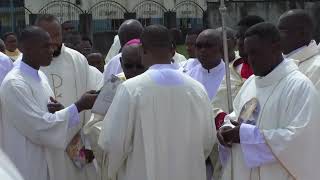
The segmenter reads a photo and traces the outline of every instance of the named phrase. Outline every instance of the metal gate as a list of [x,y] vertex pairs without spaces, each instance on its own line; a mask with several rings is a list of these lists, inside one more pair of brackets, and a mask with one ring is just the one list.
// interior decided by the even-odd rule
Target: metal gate
[[56,16],[60,22],[61,23],[65,22],[66,21],[70,21],[74,24],[76,28],[78,28],[79,22],[79,15],[83,13],[85,12],[80,8],[80,7],[75,4],[68,1],[64,1],[58,0],[57,1],[53,1],[48,3],[42,7],[39,11],[39,14],[52,14]]
[[164,24],[164,13],[168,11],[167,10],[163,5],[158,2],[151,0],[147,0],[139,3],[134,7],[132,11],[136,13],[137,19],[145,26],[147,26],[153,24]]
[[93,32],[97,32],[114,31],[118,30],[118,29],[123,21],[124,21],[125,17],[124,18],[125,13],[128,13],[127,9],[124,6],[117,2],[113,1],[104,0],[99,2],[94,5],[89,9],[89,13],[92,14],[93,24]]
[[200,5],[193,1],[187,0],[185,1],[183,1],[177,4],[176,5],[174,9],[176,11],[177,17],[177,26],[181,29],[190,29],[194,27],[203,27],[203,20],[204,10]]
[[12,32],[20,33],[22,29],[24,29],[29,22],[29,15],[33,13],[28,9],[27,8],[22,6],[23,7],[1,7],[0,10],[0,34],[4,34],[5,32],[9,32],[14,31]]

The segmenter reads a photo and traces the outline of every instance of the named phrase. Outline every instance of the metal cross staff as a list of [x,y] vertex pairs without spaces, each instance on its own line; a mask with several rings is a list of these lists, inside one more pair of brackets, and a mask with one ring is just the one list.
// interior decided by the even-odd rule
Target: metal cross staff
[[223,42],[224,55],[226,74],[226,78],[227,92],[227,96],[228,108],[229,112],[227,113],[231,113],[233,110],[232,101],[231,88],[230,73],[229,62],[228,53],[227,36],[225,21],[225,16],[227,12],[227,9],[225,5],[224,0],[220,0],[220,6],[219,10],[221,15],[222,24]]
[[[227,94],[228,110],[230,114],[233,110],[232,100],[231,89],[230,71],[229,66],[228,50],[227,41],[227,37],[225,21],[225,16],[227,12],[227,8],[226,8],[224,0],[220,0],[220,5],[219,10],[221,15],[222,27],[223,43],[224,55],[226,74],[226,79],[225,77],[227,89]],[[231,151],[231,156],[230,154],[231,162],[231,180],[235,179],[234,178],[233,169],[232,150]]]

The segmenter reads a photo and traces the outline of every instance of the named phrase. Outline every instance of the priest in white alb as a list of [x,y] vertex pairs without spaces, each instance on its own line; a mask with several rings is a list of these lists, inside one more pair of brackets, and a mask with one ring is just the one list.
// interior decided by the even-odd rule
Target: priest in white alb
[[281,41],[283,49],[284,56],[287,58],[294,59],[298,66],[300,71],[304,74],[313,82],[315,86],[320,93],[320,52],[317,44],[315,40],[313,40],[314,35],[315,27],[312,17],[304,10],[299,10],[291,10],[283,14],[280,18],[278,24],[278,28],[281,33]]
[[[131,19],[124,22],[123,22],[119,28],[118,32],[119,40],[121,45],[121,49],[129,40],[136,39],[140,38],[141,33],[143,29],[143,27],[139,21],[137,20]],[[121,66],[120,58],[122,53],[120,52],[115,56],[111,58],[105,66],[104,75],[104,80],[106,81],[112,77],[112,75],[116,75],[123,72],[123,70]]]
[[[118,85],[128,79],[132,78],[145,72],[146,68],[142,64],[141,60],[140,47],[141,44],[139,39],[134,39],[126,43],[122,50],[121,65],[124,72],[119,74],[112,79],[105,83],[104,88],[106,88],[111,98],[114,96]],[[106,177],[102,179],[107,179],[107,170],[105,169],[107,166],[107,162],[103,160],[104,155],[102,150],[98,146],[98,139],[101,131],[102,123],[106,113],[97,112],[93,112],[89,122],[84,126],[84,132],[89,138],[90,144],[92,148],[98,164],[100,169],[101,169],[100,174],[104,177]],[[105,104],[106,107],[110,106],[111,102],[107,103],[109,104]],[[104,91],[104,89],[101,90]]]
[[113,178],[117,177],[118,180],[143,180],[147,179],[176,180],[206,180],[206,172],[205,161],[210,152],[215,141],[215,127],[212,120],[212,113],[209,99],[202,85],[179,71],[177,66],[171,63],[172,52],[174,52],[168,29],[160,25],[152,25],[145,28],[141,36],[142,48],[142,64],[149,68],[145,73],[130,79],[119,85],[117,92],[103,122],[102,130],[98,142],[101,147],[107,153],[108,167],[108,177]]
[[68,132],[80,123],[80,118],[79,113],[84,110],[90,109],[95,101],[97,94],[86,93],[74,103],[65,108],[53,98],[54,95],[50,87],[46,76],[39,70],[41,66],[48,66],[52,60],[53,50],[51,47],[52,42],[48,33],[37,27],[32,26],[26,28],[21,34],[20,44],[23,55],[23,60],[8,73],[3,82],[0,89],[1,111],[1,120],[3,125],[1,129],[3,136],[3,149],[17,167],[25,180],[53,180],[58,179],[59,173],[65,173],[67,172],[54,170],[53,162],[55,158],[51,153],[59,150],[63,152],[66,148]]
[[[90,68],[86,59],[83,55],[76,51],[65,46],[62,42],[61,26],[57,18],[53,15],[45,14],[38,17],[35,24],[49,33],[53,41],[52,45],[54,49],[53,60],[49,66],[40,68],[47,77],[54,94],[54,98],[65,106],[69,106],[76,100],[81,97],[81,95],[87,91],[100,89],[102,84],[96,84],[95,75],[91,73]],[[81,180],[92,179],[96,179],[96,169],[93,163],[90,163],[81,168],[76,167],[65,151],[58,150],[55,152],[51,152],[54,157],[54,170],[56,170],[57,179]],[[71,129],[68,135],[67,142],[71,142],[73,138],[81,134],[81,128],[90,118],[92,112],[86,111],[80,114],[81,123]],[[84,136],[81,138],[85,140]],[[65,173],[58,173],[63,172]]]
[[182,62],[179,64],[181,68],[182,68],[184,72],[186,72],[190,69],[194,67],[195,65],[199,64],[199,62],[197,58],[196,51],[196,40],[198,36],[202,31],[201,29],[194,29],[196,30],[192,30],[188,31],[185,40],[185,44],[188,56],[188,58],[187,60]]
[[185,73],[189,75],[189,76],[198,81],[204,86],[208,94],[210,101],[212,101],[215,96],[220,85],[223,79],[225,72],[225,64],[222,58],[222,43],[221,34],[216,30],[211,29],[207,29],[200,33],[196,40],[196,44],[198,60],[200,63],[196,65]]
[[222,179],[225,180],[235,179],[240,180],[268,180],[272,179],[281,180],[291,180],[296,179],[303,180],[318,179],[318,174],[315,170],[320,160],[320,157],[315,155],[320,147],[320,142],[316,139],[320,136],[320,131],[318,130],[320,113],[318,109],[320,105],[320,97],[311,81],[299,71],[297,66],[292,60],[283,58],[280,43],[280,34],[276,27],[270,23],[259,23],[248,29],[245,35],[244,47],[248,55],[248,62],[252,66],[254,74],[243,85],[235,99],[233,105],[234,111],[226,117],[226,122],[219,130],[217,135],[221,145],[219,150],[224,167]]

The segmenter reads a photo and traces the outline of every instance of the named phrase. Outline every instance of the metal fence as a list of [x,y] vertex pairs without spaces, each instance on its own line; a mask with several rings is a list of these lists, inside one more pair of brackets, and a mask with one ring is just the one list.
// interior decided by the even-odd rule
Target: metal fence
[[[212,27],[210,23],[214,23],[219,20],[218,10],[219,0],[215,0],[207,1],[208,10],[205,9],[194,0],[189,0],[175,1],[176,3],[172,9],[168,9],[158,0],[142,0],[130,9],[124,1],[114,0],[102,0],[96,3],[89,8],[85,10],[78,5],[65,0],[54,0],[44,5],[38,12],[32,12],[21,4],[18,4],[19,7],[15,7],[7,4],[0,8],[0,36],[5,32],[12,31],[18,32],[31,22],[31,16],[37,14],[44,14],[48,13],[56,15],[61,22],[70,21],[74,24],[76,28],[79,28],[80,20],[79,16],[82,14],[92,14],[92,31],[97,32],[116,31],[124,20],[128,18],[136,18],[145,26],[152,24],[160,24],[167,25],[168,17],[171,18],[170,23],[174,19],[174,26],[181,29],[189,29],[195,27],[206,27],[208,24]],[[250,4],[283,4],[290,8],[304,8],[311,2],[320,1],[320,0],[260,0],[256,1],[250,0],[234,0],[230,1],[227,1],[227,5],[235,12],[230,12],[230,22],[237,20],[233,17],[241,17],[250,12]],[[237,9],[235,7],[244,3],[249,4]],[[204,20],[209,15],[211,18],[208,23]],[[275,18],[271,15],[265,14],[271,19]],[[212,11],[217,12],[216,15],[212,15]],[[255,12],[259,14],[260,12]]]
[[24,7],[9,7],[11,8],[4,7],[0,7],[0,33],[1,35],[6,32],[15,32],[19,33],[26,25],[26,19],[28,19],[30,14],[31,14],[31,11]]
[[143,1],[139,3],[134,7],[132,11],[136,13],[136,18],[145,26],[147,26],[153,24],[164,24],[164,13],[168,11],[163,5],[156,1],[150,0],[146,0],[148,1]]
[[75,4],[68,1],[56,0],[58,1],[53,1],[48,3],[41,8],[38,13],[41,14],[52,14],[56,16],[59,20],[62,23],[66,21],[69,21],[74,24],[77,29],[79,26],[79,15],[84,13],[84,12],[80,7]]
[[128,13],[127,9],[122,5],[115,1],[104,0],[106,1],[101,1],[95,4],[89,9],[88,13],[92,14],[93,22],[93,26],[94,32],[103,32],[107,30],[112,31],[114,31],[118,29],[124,20],[125,18],[125,13]]

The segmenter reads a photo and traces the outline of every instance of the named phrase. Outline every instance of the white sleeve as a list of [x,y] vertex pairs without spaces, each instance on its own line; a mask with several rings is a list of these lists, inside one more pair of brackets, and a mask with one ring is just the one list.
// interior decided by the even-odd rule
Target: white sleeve
[[4,55],[2,56],[0,53],[0,84],[1,84],[6,75],[13,67],[13,63],[10,58]]
[[33,98],[33,94],[27,85],[22,83],[9,83],[2,89],[1,98],[1,105],[3,109],[7,112],[14,111],[14,113],[8,113],[8,119],[18,131],[32,141],[33,143],[45,146],[56,148],[65,148],[68,126],[69,126],[70,112],[71,112],[69,108],[66,108],[57,112],[53,114],[49,113],[47,109],[43,110],[39,105],[39,103]]

